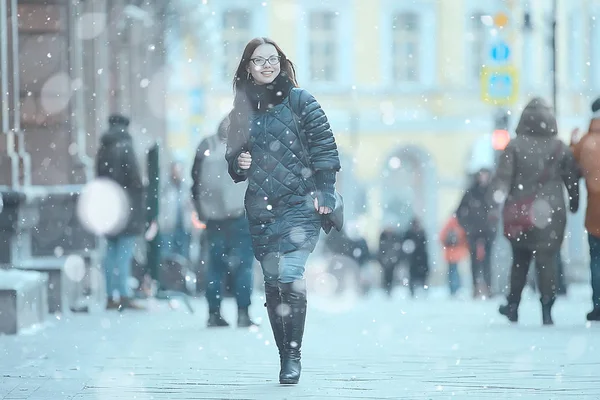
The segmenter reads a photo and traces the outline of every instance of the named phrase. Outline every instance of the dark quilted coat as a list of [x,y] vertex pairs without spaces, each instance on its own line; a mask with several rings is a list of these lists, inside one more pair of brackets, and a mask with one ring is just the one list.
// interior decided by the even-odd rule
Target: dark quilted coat
[[[286,253],[301,249],[313,251],[317,243],[321,226],[321,217],[314,208],[313,201],[318,188],[323,187],[319,179],[327,176],[331,178],[332,184],[327,186],[326,198],[332,199],[336,172],[340,169],[337,147],[326,116],[318,102],[305,90],[288,85],[276,89],[279,99],[269,99],[269,106],[252,110],[248,116],[249,127],[247,139],[240,139],[240,135],[229,134],[227,156],[230,174],[235,181],[249,180],[245,199],[246,213],[249,221],[255,255],[259,261],[268,253]],[[251,151],[252,164],[249,170],[243,171],[237,166],[237,158],[242,151]]]
[[145,223],[144,188],[138,163],[135,155],[132,137],[128,132],[126,124],[111,123],[110,129],[102,136],[101,143],[96,159],[96,172],[97,176],[111,179],[120,185],[127,195],[130,205],[130,211],[127,224],[121,231],[108,235],[109,239],[121,236],[139,235],[144,231]]

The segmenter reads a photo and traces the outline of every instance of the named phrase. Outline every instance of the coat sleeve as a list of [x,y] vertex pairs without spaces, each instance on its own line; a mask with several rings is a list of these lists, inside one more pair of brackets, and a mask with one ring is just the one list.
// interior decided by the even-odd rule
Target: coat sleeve
[[129,189],[136,191],[143,191],[143,185],[140,170],[134,149],[133,144],[131,140],[127,140],[123,142],[123,145],[115,147],[116,159],[121,161],[120,163],[124,170],[124,185]]
[[336,173],[341,169],[338,151],[336,142],[326,115],[322,108],[315,98],[308,91],[301,89],[294,89],[299,92],[295,104],[292,104],[294,111],[300,119],[303,130],[306,136],[306,140],[308,147],[308,154],[312,169],[315,175],[315,179],[318,191],[317,196],[320,205],[333,209],[335,206],[335,191]]
[[299,91],[297,100],[299,103],[294,108],[298,115],[305,133],[308,144],[308,152],[313,171],[330,170],[337,172],[341,169],[336,142],[327,117],[322,108],[315,98],[308,91],[301,89],[294,89]]
[[233,181],[237,183],[245,181],[247,178],[247,170],[242,170],[238,165],[238,158],[243,151],[238,149],[237,151],[233,149],[228,146],[226,154],[226,159],[228,163],[228,172]]
[[202,214],[199,205],[199,196],[201,188],[201,184],[200,180],[202,168],[203,161],[207,155],[205,154],[209,149],[208,140],[204,139],[200,144],[197,149],[192,168],[191,175],[192,180],[191,191],[191,196],[193,201],[194,207],[198,215],[199,220],[204,221],[206,220]]
[[498,165],[487,194],[489,201],[489,203],[494,211],[498,209],[500,205],[502,205],[509,194],[514,184],[515,168],[515,148],[509,143],[499,158]]
[[579,183],[581,174],[579,166],[571,149],[565,145],[564,154],[562,161],[560,165],[561,169],[560,171],[563,182],[568,191],[570,211],[573,213],[577,212],[579,207],[579,198],[580,194]]
[[469,214],[469,206],[471,194],[471,190],[469,188],[462,198],[456,212],[457,222],[466,230],[469,226],[468,220]]
[[128,194],[130,202],[131,212],[129,220],[130,231],[138,233],[142,232],[146,223],[146,215],[147,209],[146,204],[147,196],[142,178],[141,173],[135,152],[132,140],[128,139],[123,141],[122,145],[116,146],[115,152],[116,157],[123,169],[122,173],[123,183]]
[[232,121],[238,121],[235,123],[231,123],[228,129],[227,136],[227,146],[225,158],[226,158],[228,165],[228,172],[231,177],[236,183],[245,181],[247,179],[248,171],[240,169],[238,163],[238,158],[241,153],[247,151],[247,143],[241,139],[242,134],[239,129],[239,118],[234,120],[234,115],[229,114]]

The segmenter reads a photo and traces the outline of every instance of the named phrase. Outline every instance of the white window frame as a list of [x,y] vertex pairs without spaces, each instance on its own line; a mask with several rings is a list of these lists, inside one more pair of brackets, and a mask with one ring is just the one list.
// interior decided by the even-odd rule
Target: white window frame
[[[479,77],[473,75],[471,68],[474,61],[474,57],[471,51],[471,41],[468,40],[472,25],[472,16],[479,13],[492,16],[501,11],[506,11],[503,0],[487,0],[484,2],[480,0],[467,0],[465,4],[464,29],[464,34],[463,34],[465,46],[464,49],[464,68],[466,87],[472,90],[480,90],[481,81]],[[494,39],[490,34],[484,44],[484,52],[489,50],[490,46]],[[510,50],[513,52],[513,58],[515,48]],[[490,56],[486,54],[487,58]]]
[[536,77],[537,63],[535,60],[535,29],[536,23],[534,15],[531,8],[527,8],[523,10],[523,16],[527,12],[529,13],[531,24],[531,29],[527,32],[523,27],[522,34],[521,64],[522,78],[520,80],[520,85],[523,89],[528,91],[533,90],[536,86]]
[[[301,86],[309,86],[313,91],[328,92],[348,91],[348,87],[352,85],[354,69],[354,49],[352,45],[355,35],[355,28],[353,23],[354,13],[354,0],[331,0],[327,2],[303,0],[297,7],[300,17],[296,20],[297,54],[298,58],[295,62],[298,79]],[[336,13],[336,24],[338,49],[336,62],[337,68],[334,80],[328,82],[312,80],[310,75],[310,35],[306,25],[310,23],[309,18],[311,12],[331,12]]]
[[[586,43],[584,34],[586,26],[585,24],[584,15],[581,11],[581,4],[577,7],[577,2],[571,0],[571,7],[566,15],[566,21],[565,25],[566,29],[563,28],[562,33],[566,38],[568,44],[567,57],[565,68],[564,81],[569,83],[562,90],[568,89],[568,91],[577,92],[583,89],[586,76],[585,66],[584,47]],[[559,72],[561,66],[559,65]]]
[[[380,20],[381,48],[381,54],[380,71],[384,87],[393,87],[395,91],[408,92],[434,88],[436,83],[437,61],[437,52],[436,43],[438,32],[436,21],[436,2],[428,0],[416,3],[410,2],[399,2],[395,0],[382,0]],[[406,13],[418,15],[419,21],[419,62],[417,74],[418,81],[395,81],[393,68],[394,56],[392,52],[394,40],[394,16]]]
[[591,8],[588,20],[586,22],[586,26],[591,23],[592,16],[595,16],[595,23],[593,27],[589,26],[587,32],[591,32],[595,40],[593,43],[594,47],[588,44],[589,59],[591,64],[588,69],[589,73],[588,75],[589,85],[594,90],[600,89],[600,4],[596,3]]
[[[241,5],[240,1],[232,0],[218,0],[212,8],[214,13],[215,27],[218,37],[212,65],[211,71],[206,72],[210,74],[213,87],[222,90],[227,89],[231,89],[233,78],[233,71],[229,72],[224,76],[221,68],[225,54],[223,47],[222,25],[225,12],[233,10],[242,10],[247,11],[250,17],[250,30],[246,43],[255,37],[269,37],[269,29],[267,7],[259,7],[247,5]],[[241,51],[238,56],[241,56]]]

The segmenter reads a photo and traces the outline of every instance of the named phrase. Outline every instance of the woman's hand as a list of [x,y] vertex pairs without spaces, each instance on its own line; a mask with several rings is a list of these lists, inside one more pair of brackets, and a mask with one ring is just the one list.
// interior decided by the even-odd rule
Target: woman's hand
[[314,204],[315,208],[319,214],[323,215],[324,214],[329,214],[333,211],[328,207],[319,207],[318,199],[316,197],[314,200]]
[[250,153],[248,152],[244,152],[239,155],[239,156],[237,160],[239,168],[243,170],[247,170],[250,168],[252,161],[252,157]]

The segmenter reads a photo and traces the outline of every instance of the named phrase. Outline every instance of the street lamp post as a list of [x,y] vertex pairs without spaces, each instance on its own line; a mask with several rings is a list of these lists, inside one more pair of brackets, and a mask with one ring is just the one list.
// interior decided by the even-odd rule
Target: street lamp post
[[557,0],[553,0],[552,5],[552,22],[551,20],[552,28],[551,36],[552,58],[552,98],[555,117],[558,113],[557,92],[557,47],[556,43],[557,21]]

